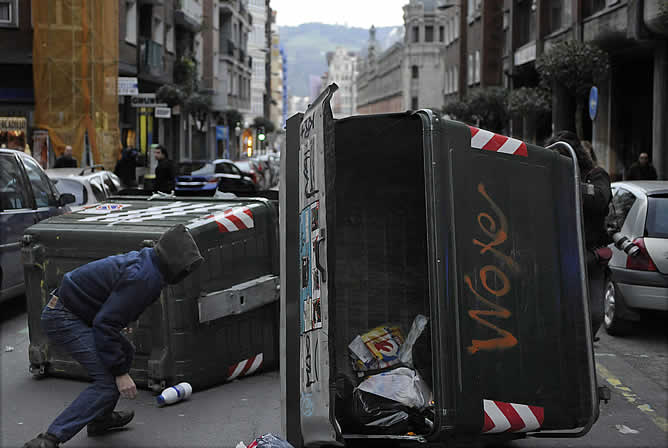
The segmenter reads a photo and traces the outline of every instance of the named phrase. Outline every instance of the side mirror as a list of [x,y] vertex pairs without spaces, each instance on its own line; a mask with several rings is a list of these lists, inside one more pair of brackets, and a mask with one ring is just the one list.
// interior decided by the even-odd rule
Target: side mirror
[[68,204],[75,203],[76,199],[74,195],[69,193],[64,193],[59,196],[59,204],[60,206],[64,206]]

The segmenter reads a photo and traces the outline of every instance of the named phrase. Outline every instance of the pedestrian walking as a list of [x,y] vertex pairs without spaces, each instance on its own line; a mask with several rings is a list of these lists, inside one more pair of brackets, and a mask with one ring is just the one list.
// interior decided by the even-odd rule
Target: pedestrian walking
[[[546,144],[548,146],[558,141],[563,141],[569,144],[575,151],[582,184],[582,205],[583,211],[585,248],[587,252],[593,252],[597,249],[606,246],[612,242],[606,230],[605,221],[612,195],[609,174],[602,168],[596,165],[583,147],[575,133],[568,131],[560,131],[550,138]],[[604,315],[605,266],[597,263],[589,263],[587,267],[592,331],[592,337],[597,341],[596,334],[603,321]],[[562,148],[556,149],[562,154],[571,157],[569,152]],[[596,257],[587,257],[587,258],[595,261]]]
[[137,186],[136,171],[138,152],[136,148],[123,148],[121,155],[121,159],[118,160],[114,169],[114,172],[119,178],[125,187],[133,187]]
[[644,152],[639,155],[638,161],[632,164],[628,172],[626,180],[657,180],[657,174],[656,170],[653,166],[649,161],[649,157],[647,153]]
[[25,444],[23,448],[54,448],[72,438],[86,425],[88,436],[102,435],[109,430],[127,425],[134,416],[134,411],[114,411],[119,396],[131,399],[136,397],[136,386],[129,373],[134,353],[133,345],[121,334],[121,330],[134,321],[159,297],[164,285],[178,283],[201,264],[203,259],[191,234],[182,223],[168,230],[159,240],[154,247],[112,256],[86,264],[66,274],[57,290],[53,291],[41,315],[41,324],[51,344],[64,350],[85,368],[93,381],[53,422],[46,431]]
[[155,190],[166,193],[172,193],[175,187],[175,183],[176,171],[173,162],[169,158],[168,154],[164,146],[160,144],[154,144],[152,147],[155,157],[158,162],[158,165],[155,170]]
[[67,145],[65,148],[63,155],[58,158],[57,159],[54,165],[54,168],[78,168],[78,163],[77,159],[72,156],[73,150],[71,146]]

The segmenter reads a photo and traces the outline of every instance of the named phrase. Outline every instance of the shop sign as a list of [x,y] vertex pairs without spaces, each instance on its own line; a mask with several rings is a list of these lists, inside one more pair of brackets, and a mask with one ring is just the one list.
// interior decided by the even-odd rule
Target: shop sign
[[22,117],[0,117],[0,131],[21,131],[25,132],[27,129],[27,122],[26,118]]
[[138,95],[139,94],[137,77],[118,77],[118,96]]
[[132,96],[130,100],[132,107],[141,107],[148,108],[163,107],[167,107],[167,104],[162,103],[158,103],[156,97],[155,93],[146,93]]
[[155,107],[155,117],[158,118],[171,118],[171,109],[168,107]]

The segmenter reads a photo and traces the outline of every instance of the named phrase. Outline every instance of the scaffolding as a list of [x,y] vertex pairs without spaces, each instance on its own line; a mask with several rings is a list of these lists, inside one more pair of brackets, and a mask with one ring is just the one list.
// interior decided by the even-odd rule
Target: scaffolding
[[105,0],[35,0],[32,8],[34,32],[33,49],[33,71],[35,94],[35,128],[48,130],[56,156],[62,155],[65,145],[71,145],[80,165],[102,164],[109,169],[113,168],[121,148],[119,131],[117,82],[118,72],[118,2]]

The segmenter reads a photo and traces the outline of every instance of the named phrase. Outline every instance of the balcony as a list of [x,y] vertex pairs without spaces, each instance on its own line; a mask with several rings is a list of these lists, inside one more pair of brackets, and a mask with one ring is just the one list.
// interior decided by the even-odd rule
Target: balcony
[[151,40],[143,40],[140,44],[140,70],[145,73],[155,76],[160,76],[164,74],[165,68],[165,62],[163,46]]
[[220,9],[223,13],[228,12],[226,13],[232,14],[238,17],[244,26],[248,28],[249,32],[252,25],[252,16],[249,12],[244,5],[242,1],[238,0],[220,0],[219,5],[220,5]]
[[202,25],[203,15],[203,10],[202,3],[194,0],[177,0],[175,6],[174,17],[176,25],[184,28],[194,33],[199,31]]

